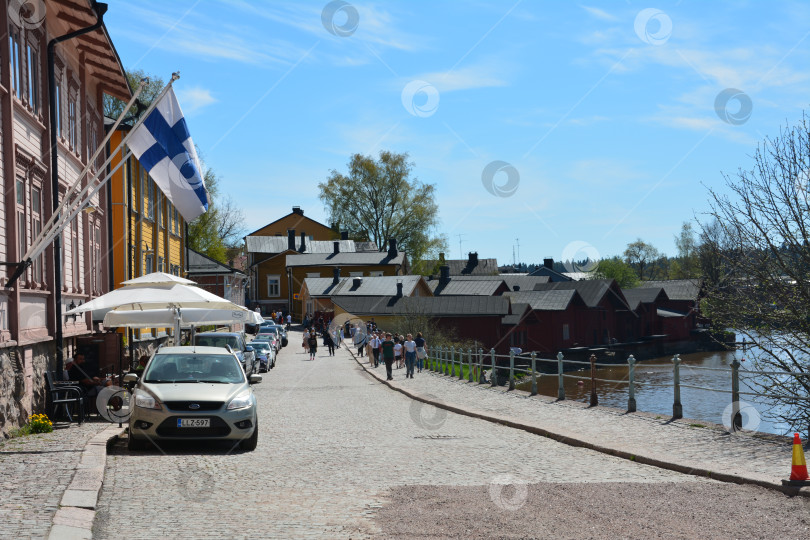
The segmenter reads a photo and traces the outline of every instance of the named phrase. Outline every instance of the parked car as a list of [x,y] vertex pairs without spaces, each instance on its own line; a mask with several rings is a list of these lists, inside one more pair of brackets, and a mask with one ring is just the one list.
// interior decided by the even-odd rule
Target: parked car
[[199,346],[216,347],[224,347],[229,346],[235,353],[246,374],[251,374],[258,371],[258,362],[255,357],[253,349],[246,341],[244,334],[240,332],[205,332],[195,336],[194,344]]
[[134,384],[128,443],[129,450],[143,449],[148,441],[201,439],[206,440],[237,440],[243,450],[251,451],[256,448],[258,437],[257,403],[251,385],[261,382],[261,375],[244,373],[235,352],[220,347],[183,346],[179,347],[165,347],[158,350],[141,377],[134,373],[126,374],[124,383]]
[[253,340],[251,344],[259,361],[259,372],[265,372],[275,367],[276,354],[271,344],[267,341],[259,340],[260,341]]
[[279,341],[281,347],[286,346],[286,331],[281,326],[275,325],[267,325],[260,328],[260,333],[269,333],[267,332],[275,333]]
[[275,323],[274,328],[277,329],[281,340],[281,343],[282,347],[286,347],[288,343],[288,340],[287,331],[284,326],[276,324]]
[[262,331],[254,338],[253,342],[258,341],[266,341],[270,342],[274,350],[277,352],[281,349],[281,344],[276,332]]

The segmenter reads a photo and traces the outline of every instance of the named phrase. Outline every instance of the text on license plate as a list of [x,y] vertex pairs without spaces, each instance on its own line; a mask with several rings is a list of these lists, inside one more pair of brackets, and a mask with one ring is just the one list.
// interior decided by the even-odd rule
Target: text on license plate
[[177,428],[206,428],[210,427],[210,418],[177,418]]

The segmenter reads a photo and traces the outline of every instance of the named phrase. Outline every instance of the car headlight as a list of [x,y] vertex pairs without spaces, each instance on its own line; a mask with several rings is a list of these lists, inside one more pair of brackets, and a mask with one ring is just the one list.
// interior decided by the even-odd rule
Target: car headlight
[[135,395],[135,404],[137,407],[160,410],[161,406],[159,402],[152,396],[148,394],[140,393],[140,392]]
[[241,409],[249,407],[251,404],[251,394],[249,391],[245,391],[234,397],[228,405],[227,410]]

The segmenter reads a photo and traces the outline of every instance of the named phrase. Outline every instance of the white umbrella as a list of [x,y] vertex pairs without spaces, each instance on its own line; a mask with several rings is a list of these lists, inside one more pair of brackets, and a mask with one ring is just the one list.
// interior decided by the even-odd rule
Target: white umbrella
[[189,285],[197,284],[194,281],[167,273],[161,272],[154,272],[149,274],[121,282],[121,285],[127,286],[163,283],[177,283]]
[[107,310],[135,310],[169,308],[175,307],[189,308],[230,309],[236,304],[196,286],[173,282],[168,283],[160,283],[129,285],[114,290],[66,312],[65,315],[80,314],[90,311]]
[[177,321],[177,312],[179,311],[180,326],[185,328],[193,326],[242,323],[253,324],[260,324],[265,321],[259,314],[253,311],[234,305],[234,309],[210,309],[196,308],[162,309],[128,310],[112,310],[105,315],[103,323],[105,327],[124,327],[141,328],[166,327],[175,325]]

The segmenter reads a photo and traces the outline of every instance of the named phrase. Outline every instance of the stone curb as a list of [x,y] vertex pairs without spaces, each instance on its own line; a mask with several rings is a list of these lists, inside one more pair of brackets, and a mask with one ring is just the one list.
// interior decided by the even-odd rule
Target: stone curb
[[87,442],[82,452],[80,462],[76,467],[73,479],[63,494],[59,508],[56,513],[47,540],[92,540],[92,531],[98,498],[103,482],[106,463],[107,448],[124,433],[124,429],[116,426],[111,426],[96,435]]
[[483,420],[540,435],[571,446],[585,448],[635,462],[685,474],[709,478],[723,482],[754,485],[784,493],[791,496],[801,496],[810,498],[810,490],[787,486],[766,479],[727,473],[700,467],[690,467],[686,465],[634,453],[618,448],[602,444],[598,444],[558,431],[554,431],[529,423],[449,404],[430,396],[406,389],[392,383],[368,368],[367,362],[361,362],[351,349],[347,349],[351,356],[364,371],[381,383],[415,400],[462,415]]

